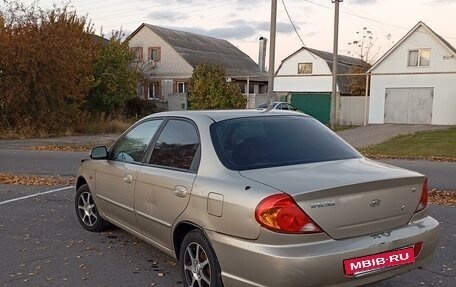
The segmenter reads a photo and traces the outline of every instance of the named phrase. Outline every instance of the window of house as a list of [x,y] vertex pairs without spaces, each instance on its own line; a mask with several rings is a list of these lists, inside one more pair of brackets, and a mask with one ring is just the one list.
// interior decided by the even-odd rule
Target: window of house
[[[244,82],[238,82],[238,84],[240,91],[242,94],[246,94],[247,92],[246,87],[247,89],[247,84]],[[255,84],[249,84],[248,91],[249,94],[254,94],[255,92]]]
[[141,162],[143,158],[149,144],[151,140],[160,126],[163,120],[152,120],[141,123],[132,129],[118,140],[115,144],[111,151],[111,155],[113,160],[128,162]]
[[408,59],[408,65],[409,67],[422,66],[430,66],[431,56],[431,49],[415,49],[413,50],[409,50]]
[[249,94],[254,94],[255,89],[255,85],[253,84],[249,84]]
[[160,62],[161,60],[161,48],[159,47],[149,47],[149,59],[154,61],[155,62]]
[[151,99],[159,99],[160,97],[160,87],[159,82],[151,82],[150,84],[149,82],[148,93],[148,98]]
[[132,47],[131,50],[134,54],[134,58],[133,61],[136,62],[142,62],[143,60],[143,51],[142,47]]
[[198,157],[196,156],[199,145],[199,138],[198,133],[194,125],[188,121],[180,120],[170,120],[166,125],[158,138],[152,153],[149,163],[155,165],[187,170],[197,170],[197,163],[193,160]]
[[312,74],[312,70],[313,64],[311,63],[298,63],[298,74]]
[[177,93],[187,93],[188,91],[188,83],[184,82],[177,82]]

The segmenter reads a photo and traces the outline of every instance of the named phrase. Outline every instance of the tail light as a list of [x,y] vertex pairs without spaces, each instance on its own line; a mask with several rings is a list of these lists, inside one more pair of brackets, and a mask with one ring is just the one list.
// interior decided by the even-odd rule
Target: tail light
[[426,178],[423,184],[422,191],[421,195],[420,200],[416,209],[415,212],[416,213],[421,211],[428,207],[428,179]]
[[423,242],[417,242],[419,243],[415,243],[414,246],[414,257],[417,258],[420,254],[422,250],[423,246]]
[[266,198],[259,203],[255,211],[255,218],[260,225],[272,231],[284,233],[318,233],[323,232],[299,207],[289,195],[285,194],[276,194]]

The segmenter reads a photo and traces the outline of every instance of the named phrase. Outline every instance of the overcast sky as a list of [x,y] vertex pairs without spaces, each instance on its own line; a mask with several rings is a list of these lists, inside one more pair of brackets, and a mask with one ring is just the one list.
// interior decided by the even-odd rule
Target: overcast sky
[[[258,56],[258,38],[262,36],[269,39],[271,0],[106,0],[102,1],[92,0],[72,0],[71,4],[80,15],[88,15],[99,34],[102,26],[104,34],[108,37],[112,30],[123,29],[127,34],[132,32],[143,22],[159,26],[198,33],[228,40],[257,62]],[[379,57],[421,20],[456,47],[456,21],[454,20],[456,8],[456,0],[345,0],[340,3],[339,54],[353,53],[348,43],[358,39],[357,31],[362,31],[365,26],[371,32],[375,40],[373,52]],[[285,4],[301,38],[306,46],[322,50],[331,51],[333,46],[334,5],[331,0],[278,0],[277,28],[276,68],[280,61],[303,46],[292,26],[284,8]],[[51,7],[53,2],[62,3],[61,1],[40,0],[40,7]],[[24,4],[34,2],[29,0],[23,0]]]

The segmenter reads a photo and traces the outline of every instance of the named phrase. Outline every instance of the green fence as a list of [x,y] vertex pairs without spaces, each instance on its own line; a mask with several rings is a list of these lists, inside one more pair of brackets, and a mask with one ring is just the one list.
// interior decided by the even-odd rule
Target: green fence
[[291,104],[301,111],[315,118],[324,124],[328,124],[330,121],[330,113],[331,93],[291,93]]

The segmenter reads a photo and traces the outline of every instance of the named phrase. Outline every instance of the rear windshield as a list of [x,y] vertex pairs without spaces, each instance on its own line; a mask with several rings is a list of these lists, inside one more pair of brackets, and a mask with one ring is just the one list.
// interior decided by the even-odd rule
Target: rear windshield
[[218,156],[222,163],[228,168],[234,170],[242,170],[309,163],[346,159],[359,158],[359,154],[337,137],[333,132],[311,117],[290,115],[254,117],[225,120],[212,124],[211,129],[212,140]]

